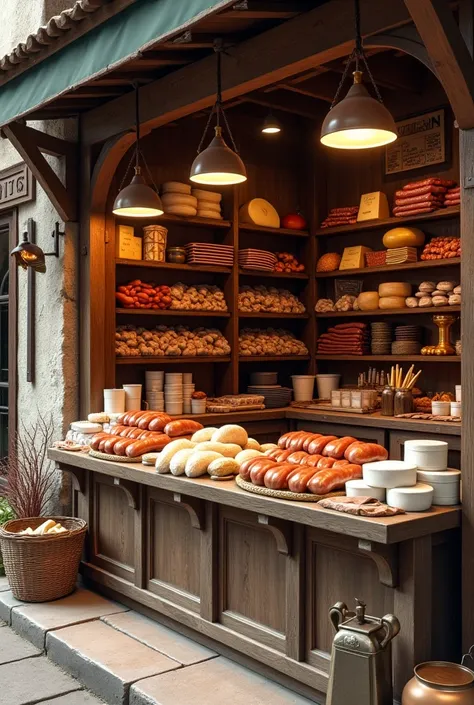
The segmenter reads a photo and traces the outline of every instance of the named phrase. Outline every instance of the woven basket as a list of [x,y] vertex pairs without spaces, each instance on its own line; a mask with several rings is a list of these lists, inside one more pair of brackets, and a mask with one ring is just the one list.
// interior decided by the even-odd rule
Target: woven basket
[[[60,516],[9,520],[0,529],[0,544],[6,575],[15,598],[27,602],[45,602],[61,598],[71,593],[75,588],[80,559],[87,527],[86,522],[80,519]],[[34,530],[50,517],[70,532],[55,535],[33,536],[20,535],[17,533],[29,527]]]

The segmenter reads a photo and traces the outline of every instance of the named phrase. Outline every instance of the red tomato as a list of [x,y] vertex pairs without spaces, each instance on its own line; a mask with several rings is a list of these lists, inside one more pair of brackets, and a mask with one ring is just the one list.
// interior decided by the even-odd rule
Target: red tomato
[[281,226],[284,228],[299,230],[303,230],[307,227],[307,223],[304,217],[300,213],[296,212],[287,215],[282,218],[281,222]]

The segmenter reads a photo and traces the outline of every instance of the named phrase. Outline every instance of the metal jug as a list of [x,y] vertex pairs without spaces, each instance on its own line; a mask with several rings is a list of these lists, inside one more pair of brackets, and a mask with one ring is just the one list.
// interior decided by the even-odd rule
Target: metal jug
[[394,615],[385,615],[382,619],[365,615],[366,604],[357,599],[355,613],[349,612],[345,603],[339,602],[330,609],[329,615],[336,631],[332,647],[330,677],[326,705],[393,705],[392,687],[392,670],[390,641],[400,632],[400,623]]

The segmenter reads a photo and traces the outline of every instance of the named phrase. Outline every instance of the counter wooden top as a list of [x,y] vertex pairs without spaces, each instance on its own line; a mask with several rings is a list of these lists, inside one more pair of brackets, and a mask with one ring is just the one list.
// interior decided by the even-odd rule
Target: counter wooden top
[[210,413],[191,417],[207,426],[229,423],[243,423],[262,420],[287,419],[329,422],[357,426],[367,426],[424,433],[461,436],[461,423],[455,422],[441,422],[399,418],[382,416],[380,412],[369,414],[359,414],[321,410],[313,410],[290,407],[275,409],[268,409],[257,411],[226,413]]
[[155,487],[176,493],[187,495],[269,516],[291,521],[326,530],[384,544],[392,544],[454,528],[460,526],[461,516],[460,507],[436,507],[427,512],[402,515],[389,518],[367,518],[344,514],[324,509],[315,503],[293,502],[252,494],[240,489],[234,481],[216,482],[207,477],[195,479],[158,474],[153,467],[146,467],[139,463],[120,463],[93,458],[86,454],[50,449],[48,453],[49,458],[59,463],[63,470],[68,470],[67,466],[111,476],[117,478]]

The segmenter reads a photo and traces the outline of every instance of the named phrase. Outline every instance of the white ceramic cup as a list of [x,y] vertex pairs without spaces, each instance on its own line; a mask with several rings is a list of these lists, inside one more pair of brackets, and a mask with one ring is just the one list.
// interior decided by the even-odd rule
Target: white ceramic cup
[[446,416],[450,414],[450,402],[438,401],[432,401],[432,411],[433,415]]
[[318,399],[331,399],[331,393],[339,388],[341,374],[317,374],[316,377],[318,392]]
[[462,401],[461,396],[461,385],[455,385],[455,396],[456,402],[460,402],[459,403]]
[[206,399],[191,399],[191,402],[192,414],[202,414],[206,413]]
[[294,397],[295,401],[311,401],[313,397],[313,393],[315,376],[313,375],[292,375],[292,381],[294,393]]
[[122,413],[126,410],[125,405],[126,398],[124,389],[104,389],[104,411],[106,414],[117,413]]

